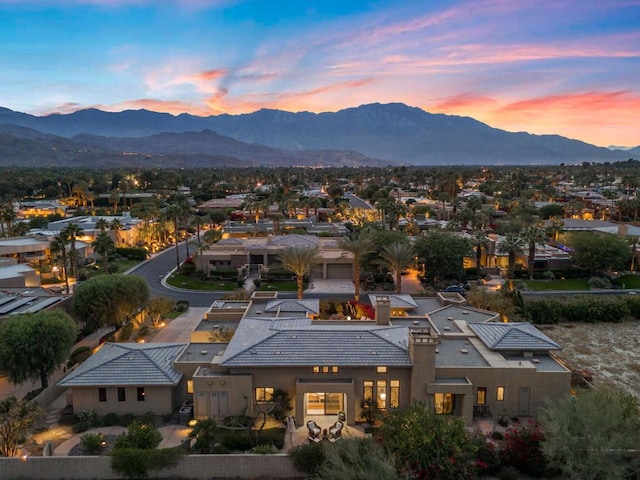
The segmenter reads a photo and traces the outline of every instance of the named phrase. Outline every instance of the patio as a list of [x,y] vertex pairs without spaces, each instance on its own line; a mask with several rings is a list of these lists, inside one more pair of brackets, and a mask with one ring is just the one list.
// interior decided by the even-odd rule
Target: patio
[[[294,429],[287,427],[287,431],[285,437],[285,441],[283,450],[286,454],[293,448],[297,446],[309,443],[308,436],[309,432],[306,425],[308,421],[313,420],[320,428],[328,430],[335,423],[337,419],[335,415],[326,416],[322,415],[314,415],[305,417],[304,425],[298,426]],[[346,439],[351,438],[360,438],[365,437],[365,433],[363,429],[345,424],[342,430],[342,437]]]

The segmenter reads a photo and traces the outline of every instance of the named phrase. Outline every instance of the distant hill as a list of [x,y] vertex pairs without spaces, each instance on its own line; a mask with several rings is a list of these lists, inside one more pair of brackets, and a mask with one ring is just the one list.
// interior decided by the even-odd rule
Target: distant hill
[[[313,164],[313,159],[322,157],[333,164],[354,165],[387,163],[413,165],[477,164],[548,164],[614,161],[626,160],[631,155],[639,156],[638,150],[610,150],[556,135],[534,135],[522,132],[515,133],[493,128],[472,118],[430,113],[400,103],[363,105],[359,107],[317,114],[308,112],[295,113],[265,109],[249,114],[200,117],[187,114],[173,115],[142,110],[111,113],[90,108],[70,114],[59,114],[37,117],[0,108],[0,124],[10,124],[68,138],[75,142],[109,150],[144,152],[152,155],[171,154],[193,155],[198,153],[229,155],[254,163],[268,165]],[[372,163],[371,159],[381,159]]]
[[380,162],[355,152],[327,150],[319,151],[290,151],[257,145],[252,145],[219,135],[208,130],[197,132],[156,134],[148,137],[132,138],[105,137],[87,134],[77,135],[70,139],[44,133],[25,127],[0,124],[0,166],[83,166],[99,168],[133,166],[167,168],[233,167],[294,165],[301,166],[312,166],[323,165],[340,166],[379,165]]

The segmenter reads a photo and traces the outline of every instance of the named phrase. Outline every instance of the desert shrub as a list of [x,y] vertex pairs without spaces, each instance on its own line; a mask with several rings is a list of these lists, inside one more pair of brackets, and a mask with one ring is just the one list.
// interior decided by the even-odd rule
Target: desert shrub
[[185,312],[189,307],[189,302],[186,300],[178,300],[176,303],[176,305],[175,310],[178,312]]
[[605,277],[595,276],[588,279],[588,283],[590,287],[591,288],[595,288],[608,289],[612,287],[611,281],[607,278]]
[[359,439],[345,439],[337,444],[326,442],[320,442],[324,449],[325,459],[315,475],[320,480],[331,480],[349,478],[363,479],[394,480],[398,478],[393,459],[387,456],[383,448],[372,439]]
[[105,439],[104,435],[101,433],[96,434],[87,434],[82,436],[80,440],[82,450],[85,455],[99,455],[103,451]]
[[116,254],[129,259],[134,260],[139,260],[141,261],[146,259],[148,255],[148,251],[144,248],[137,247],[117,247],[116,250]]
[[222,430],[222,433],[220,437],[220,443],[231,451],[249,451],[252,447],[251,439],[247,433],[242,431]]
[[520,476],[518,469],[512,466],[504,466],[498,471],[497,478],[500,480],[519,480]]
[[130,322],[119,330],[117,334],[117,340],[120,342],[125,342],[129,340],[133,331],[133,323]]
[[118,436],[115,444],[114,449],[153,449],[157,447],[162,440],[162,436],[155,425],[149,423],[145,423],[137,421],[133,421],[128,427],[128,431]]
[[112,455],[111,467],[114,472],[126,478],[144,478],[148,476],[149,471],[156,471],[171,468],[176,466],[180,460],[185,451],[180,448],[158,449],[119,448],[113,450]]
[[262,283],[260,279],[258,278],[257,278],[253,280],[254,286],[259,289]]
[[178,270],[178,273],[186,276],[190,276],[195,275],[196,269],[195,265],[192,263],[186,263],[186,262],[182,264]]
[[539,476],[543,474],[547,470],[545,458],[542,451],[542,444],[544,437],[539,425],[534,421],[531,420],[524,424],[516,424],[506,430],[504,437],[504,441],[501,452],[501,460],[504,466],[511,466],[524,473]]
[[281,428],[271,428],[269,429],[265,429],[260,432],[258,443],[261,444],[270,444],[275,446],[276,448],[281,449],[284,447],[285,435],[285,430]]
[[300,445],[292,449],[289,454],[295,468],[300,472],[309,475],[313,475],[319,469],[326,459],[326,455],[323,447],[322,442]]
[[266,455],[267,454],[276,454],[280,453],[279,449],[274,445],[272,444],[260,444],[253,449],[253,453],[258,454]]
[[72,432],[76,434],[81,433],[86,431],[90,428],[91,424],[87,421],[81,421],[77,423],[75,423],[72,427]]
[[119,419],[118,415],[114,413],[109,413],[103,417],[101,421],[102,426],[114,426],[118,425]]

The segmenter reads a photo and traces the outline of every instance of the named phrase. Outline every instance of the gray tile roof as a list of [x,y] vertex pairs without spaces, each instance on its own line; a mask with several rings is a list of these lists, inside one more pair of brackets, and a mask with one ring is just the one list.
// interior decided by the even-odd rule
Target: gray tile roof
[[146,344],[124,343],[113,344],[108,343],[57,384],[64,387],[83,386],[173,386],[177,385],[183,374],[173,369],[173,363],[185,346],[184,344],[166,343],[150,343]]
[[397,308],[412,309],[418,306],[412,296],[407,294],[369,294],[369,298],[371,303],[374,307],[378,304],[376,298],[379,296],[385,296],[389,297],[390,301],[390,306],[393,308]]
[[559,345],[545,335],[530,323],[523,322],[521,323],[473,323],[468,325],[489,349],[496,350],[543,351],[562,349]]
[[312,325],[311,319],[261,319],[243,319],[220,363],[221,366],[305,366],[324,365],[347,366],[374,366],[378,365],[397,366],[411,366],[408,348],[408,329],[404,327],[365,325],[334,325],[320,324]]
[[305,299],[301,300],[291,299],[278,299],[268,302],[263,312],[274,313],[278,312],[285,313],[306,313],[319,314],[320,310],[319,303],[319,299],[316,298],[312,299]]

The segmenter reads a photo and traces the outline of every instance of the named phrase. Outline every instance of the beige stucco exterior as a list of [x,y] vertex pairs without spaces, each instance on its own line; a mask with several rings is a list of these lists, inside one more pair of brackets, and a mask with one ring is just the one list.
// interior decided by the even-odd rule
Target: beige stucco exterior
[[118,387],[114,386],[105,387],[106,393],[106,401],[99,401],[99,387],[72,387],[72,403],[74,412],[88,411],[93,410],[100,416],[112,413],[119,415],[127,414],[140,415],[150,412],[161,415],[172,413],[177,406],[176,395],[177,389],[171,386],[157,387],[144,386],[144,401],[138,401],[137,387],[123,387],[125,392],[125,401],[118,401]]

